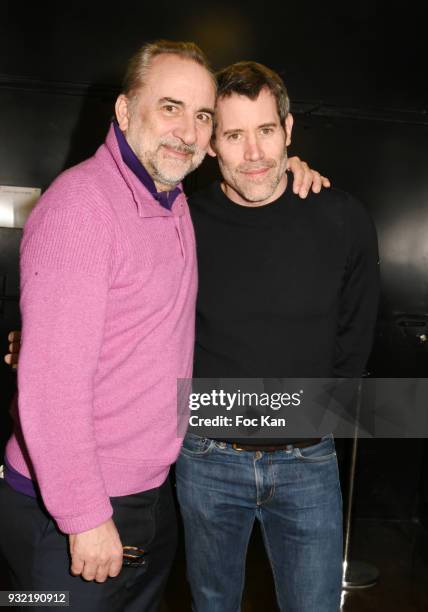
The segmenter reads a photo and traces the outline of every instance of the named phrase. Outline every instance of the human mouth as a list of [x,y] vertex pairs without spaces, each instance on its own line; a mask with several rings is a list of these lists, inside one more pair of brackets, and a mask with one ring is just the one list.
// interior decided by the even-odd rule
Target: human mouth
[[242,171],[243,173],[244,174],[252,176],[259,176],[264,174],[268,172],[270,168],[261,168],[259,169],[246,171]]
[[240,169],[240,173],[243,174],[248,177],[261,178],[268,174],[272,167],[270,166],[260,166],[258,167],[248,168],[244,168]]
[[176,158],[184,160],[188,158],[191,153],[187,151],[166,145],[162,145],[167,156]]
[[196,151],[196,147],[193,145],[188,145],[184,143],[172,140],[166,139],[162,141],[161,140],[160,145],[164,151],[164,155],[178,160],[186,160],[190,157],[194,155]]

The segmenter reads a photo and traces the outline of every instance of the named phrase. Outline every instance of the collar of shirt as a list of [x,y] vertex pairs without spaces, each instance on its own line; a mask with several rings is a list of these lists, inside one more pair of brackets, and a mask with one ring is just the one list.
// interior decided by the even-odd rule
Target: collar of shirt
[[178,195],[181,193],[181,189],[177,187],[170,191],[166,191],[158,192],[155,184],[152,178],[131,148],[119,127],[116,121],[113,121],[114,130],[122,158],[124,162],[132,171],[151,194],[159,203],[160,205],[169,210],[171,210],[173,204]]

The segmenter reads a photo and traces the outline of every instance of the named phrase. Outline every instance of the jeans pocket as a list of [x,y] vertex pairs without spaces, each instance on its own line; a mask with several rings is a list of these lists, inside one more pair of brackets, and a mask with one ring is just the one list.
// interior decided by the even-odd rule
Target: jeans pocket
[[294,455],[296,459],[305,462],[324,462],[332,459],[336,459],[336,452],[333,439],[328,438],[315,445],[302,448],[294,448]]
[[210,439],[201,437],[191,433],[189,433],[185,436],[182,447],[181,452],[184,455],[195,457],[202,457],[208,455],[211,451],[215,444],[215,441]]

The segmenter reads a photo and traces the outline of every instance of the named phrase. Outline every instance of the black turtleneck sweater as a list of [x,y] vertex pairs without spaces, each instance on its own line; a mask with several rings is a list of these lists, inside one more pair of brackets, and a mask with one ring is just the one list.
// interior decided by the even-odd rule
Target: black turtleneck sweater
[[265,206],[252,208],[235,204],[226,197],[218,182],[191,198],[191,212],[196,232],[199,273],[194,377],[357,377],[362,374],[370,351],[377,311],[379,286],[377,241],[373,224],[363,206],[347,193],[334,189],[325,189],[318,195],[310,194],[305,201],[293,194],[289,180],[286,191],[279,199]]

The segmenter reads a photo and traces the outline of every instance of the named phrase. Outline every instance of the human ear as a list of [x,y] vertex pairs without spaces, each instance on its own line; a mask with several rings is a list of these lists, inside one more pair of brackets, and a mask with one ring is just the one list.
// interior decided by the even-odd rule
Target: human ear
[[217,155],[215,148],[215,140],[212,138],[208,146],[207,153],[212,157],[216,157]]
[[115,112],[117,120],[119,127],[122,131],[126,131],[128,127],[129,123],[129,106],[130,102],[128,98],[124,94],[120,94],[117,99],[115,105]]
[[289,112],[284,123],[284,127],[286,135],[286,146],[288,147],[291,143],[291,136],[293,125],[293,116]]

